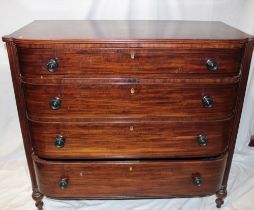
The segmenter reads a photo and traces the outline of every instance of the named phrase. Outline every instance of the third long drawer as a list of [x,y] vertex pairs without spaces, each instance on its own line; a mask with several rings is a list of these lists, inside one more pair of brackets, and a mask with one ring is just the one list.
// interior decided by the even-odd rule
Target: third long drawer
[[31,136],[35,149],[37,155],[44,158],[61,159],[100,159],[153,158],[172,158],[195,157],[205,157],[218,155],[226,150],[231,128],[231,119],[219,121],[184,121],[134,121],[124,122],[122,121],[108,122],[34,122],[30,121]]

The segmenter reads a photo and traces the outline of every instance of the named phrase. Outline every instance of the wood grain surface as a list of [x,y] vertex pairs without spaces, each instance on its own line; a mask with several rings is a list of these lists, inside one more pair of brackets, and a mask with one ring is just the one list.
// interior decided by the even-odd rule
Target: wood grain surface
[[[146,161],[72,161],[47,161],[34,157],[35,169],[40,191],[47,196],[58,198],[108,198],[143,197],[161,197],[184,196],[188,196],[207,195],[215,193],[220,187],[225,166],[226,160],[225,154],[217,159],[197,160]],[[198,175],[202,178],[203,184],[199,187],[193,183],[193,177]],[[59,188],[58,183],[63,178],[68,179],[68,187],[64,189]]]
[[[43,208],[42,195],[57,198],[87,198],[91,199],[171,197],[202,196],[217,193],[217,207],[221,206],[226,195],[227,184],[241,115],[254,41],[253,37],[220,22],[196,21],[36,21],[2,39],[7,43],[7,47],[22,133],[33,187],[33,197],[39,210]],[[57,59],[58,67],[56,73],[49,73],[46,67],[51,58]],[[61,98],[61,107],[57,110],[51,110],[50,102],[53,97]],[[65,143],[64,148],[56,148],[54,142],[57,135],[64,135]],[[215,104],[210,108],[203,107],[202,99],[205,95],[211,97]],[[199,134],[207,135],[208,141],[207,146],[201,146],[196,142]],[[207,59],[214,59],[218,67],[216,71],[209,71],[206,64]],[[59,189],[59,181],[64,178],[68,181],[68,188]],[[194,184],[193,177],[200,177],[203,183],[200,187]]]
[[147,41],[151,41],[172,40],[186,42],[193,40],[197,42],[208,40],[210,42],[216,41],[221,42],[233,41],[238,42],[249,38],[249,35],[234,28],[224,23],[216,21],[183,21],[161,20],[100,20],[96,21],[76,20],[37,20],[8,36],[2,37],[5,42],[11,37],[16,43],[30,41],[28,42],[38,43],[44,40],[44,43],[51,42],[90,42],[105,42],[133,41],[133,40],[141,42],[144,40]]
[[[133,122],[67,122],[63,123],[57,122],[46,123],[30,121],[31,137],[34,144],[35,153],[42,158],[55,159],[110,159],[153,158],[176,158],[199,157],[214,156],[218,155],[226,150],[231,126],[231,119],[220,121],[198,121],[194,122],[178,121],[153,121],[141,122],[139,121]],[[63,149],[55,147],[55,138],[59,135],[64,136],[65,142]],[[208,142],[206,146],[199,145],[197,137],[201,134],[208,138]]]
[[[174,116],[197,117],[203,117],[207,119],[217,117],[217,119],[223,119],[231,115],[235,104],[237,85],[226,85],[222,86],[212,85],[194,85],[190,84],[186,85],[162,84],[148,84],[144,85],[134,84],[111,84],[103,85],[99,84],[89,85],[84,84],[62,85],[37,85],[25,84],[24,88],[27,105],[27,111],[29,118],[33,119],[44,118],[52,118],[59,120],[66,118],[103,118],[118,117],[130,118]],[[61,108],[57,110],[50,109],[50,100],[55,97],[59,97],[62,102]],[[211,108],[203,108],[202,99],[205,95],[212,97],[215,105]]]
[[[233,50],[234,49],[222,49],[218,50],[214,49],[200,50],[190,50],[148,49],[136,49],[138,48],[117,49],[55,49],[53,45],[50,49],[34,49],[20,48],[18,49],[20,57],[19,57],[21,72],[24,77],[33,77],[43,75],[65,75],[65,77],[73,78],[79,76],[89,78],[156,78],[166,78],[173,74],[203,74],[207,75],[218,74],[220,75],[227,74],[235,75],[239,73],[241,56],[241,48]],[[51,58],[56,58],[58,63],[58,67],[56,72],[52,73],[47,70],[47,64]],[[217,62],[218,68],[216,71],[209,71],[206,64],[207,59],[213,59]]]

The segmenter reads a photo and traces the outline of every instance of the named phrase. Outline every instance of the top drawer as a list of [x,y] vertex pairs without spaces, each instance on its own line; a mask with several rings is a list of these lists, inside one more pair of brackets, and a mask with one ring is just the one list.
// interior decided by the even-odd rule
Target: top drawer
[[151,49],[139,49],[135,48],[123,49],[113,49],[109,48],[99,49],[95,48],[85,49],[36,49],[18,48],[19,57],[21,72],[22,76],[55,75],[64,75],[64,77],[72,77],[76,75],[82,75],[82,77],[91,78],[130,78],[128,77],[143,78],[155,77],[166,78],[173,74],[221,74],[236,74],[239,72],[241,59],[241,49],[216,49],[194,50]]

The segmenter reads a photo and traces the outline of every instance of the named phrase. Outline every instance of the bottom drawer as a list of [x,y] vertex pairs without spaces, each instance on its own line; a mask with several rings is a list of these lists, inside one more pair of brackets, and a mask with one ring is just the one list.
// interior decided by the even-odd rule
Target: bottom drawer
[[39,189],[44,194],[49,197],[60,198],[107,198],[164,197],[187,196],[209,195],[215,193],[220,187],[225,167],[226,159],[226,154],[216,159],[190,160],[178,160],[166,161],[168,160],[144,161],[49,161],[40,159],[36,156],[33,157]]

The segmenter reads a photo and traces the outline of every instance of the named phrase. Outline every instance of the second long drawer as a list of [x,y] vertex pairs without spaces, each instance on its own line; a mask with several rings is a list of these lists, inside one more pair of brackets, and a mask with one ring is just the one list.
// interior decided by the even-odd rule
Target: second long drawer
[[66,85],[54,84],[47,84],[43,85],[27,84],[24,85],[25,95],[27,99],[27,104],[28,116],[32,119],[49,118],[59,120],[69,118],[120,118],[118,117],[131,118],[158,117],[188,117],[208,119],[224,119],[232,114],[236,100],[237,84],[217,85],[171,84],[90,84],[78,83],[74,83]]
[[30,122],[31,135],[35,148],[36,154],[43,158],[62,159],[84,159],[140,158],[166,158],[201,157],[214,156],[220,154],[227,148],[230,131],[231,120],[225,120],[223,121],[177,122],[154,121],[146,122],[80,122],[50,123]]

